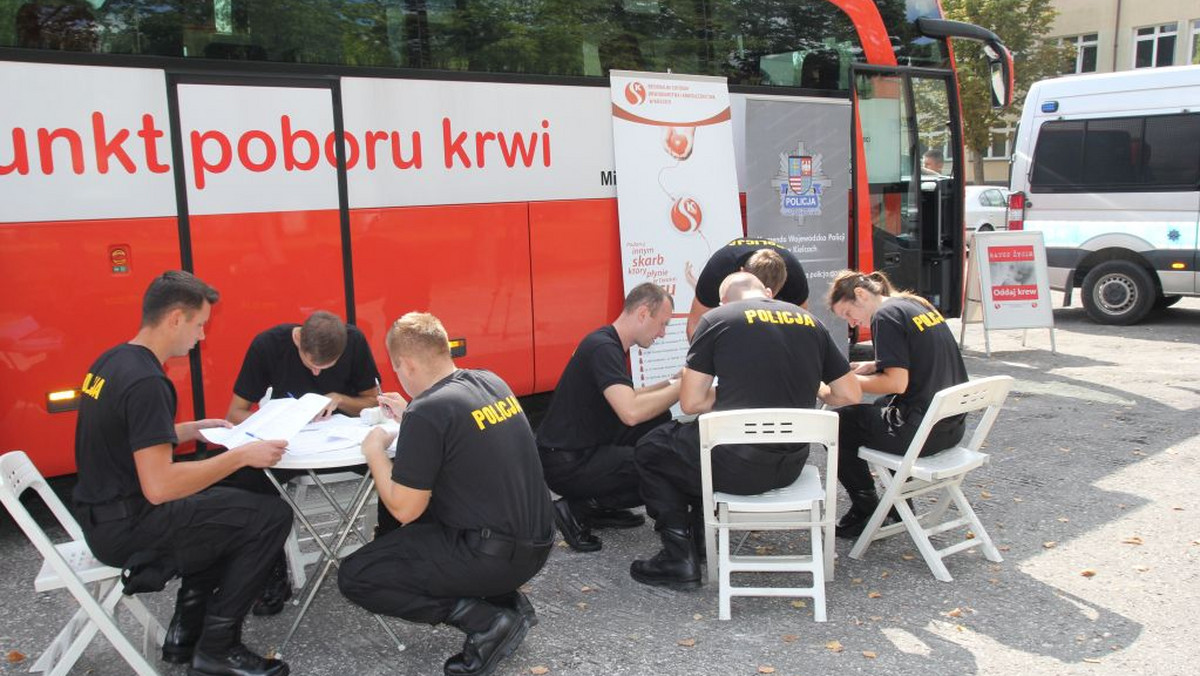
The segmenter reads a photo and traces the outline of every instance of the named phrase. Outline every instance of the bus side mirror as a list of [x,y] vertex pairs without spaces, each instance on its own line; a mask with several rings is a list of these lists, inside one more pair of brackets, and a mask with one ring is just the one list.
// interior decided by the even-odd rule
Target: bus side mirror
[[993,108],[1002,109],[1011,106],[1013,97],[1013,67],[1011,54],[1002,44],[984,44],[984,51],[988,61],[990,75],[989,82]]

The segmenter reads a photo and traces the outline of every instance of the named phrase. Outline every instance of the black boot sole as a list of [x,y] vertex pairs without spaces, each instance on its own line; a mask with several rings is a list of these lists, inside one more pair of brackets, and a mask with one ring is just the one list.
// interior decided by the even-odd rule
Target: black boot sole
[[677,591],[690,591],[695,590],[701,587],[701,580],[666,580],[658,578],[644,576],[631,569],[630,573],[632,578],[637,582],[651,586],[667,588]]
[[165,644],[162,649],[162,653],[161,657],[164,662],[175,664],[187,664],[191,662],[195,651],[195,645],[185,648],[174,647],[169,648]]

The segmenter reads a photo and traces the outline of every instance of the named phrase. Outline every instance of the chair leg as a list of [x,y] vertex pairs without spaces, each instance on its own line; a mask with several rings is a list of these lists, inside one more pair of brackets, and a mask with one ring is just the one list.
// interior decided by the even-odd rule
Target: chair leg
[[719,608],[719,620],[731,620],[731,585],[729,529],[724,527],[718,529],[719,544],[717,553]]
[[960,485],[956,484],[947,487],[947,491],[961,513],[970,523],[976,540],[980,541],[980,547],[987,559],[993,562],[1002,562],[1003,558],[993,542],[973,509],[962,492]]
[[119,605],[125,607],[144,629],[142,651],[143,655],[149,657],[161,649],[165,636],[165,629],[155,616],[151,613],[136,596],[122,596]]
[[284,546],[285,557],[291,578],[294,591],[304,588],[307,582],[307,578],[305,570],[305,559],[300,549],[297,531],[293,522]]
[[871,469],[875,471],[886,488],[876,508],[851,550],[850,557],[856,559],[861,559],[870,544],[886,518],[899,492],[898,487],[892,487],[892,473],[887,468],[872,465]]
[[940,554],[929,538],[925,529],[917,520],[913,512],[904,501],[899,501],[896,505],[897,510],[901,516],[901,520],[917,548],[937,580],[950,583],[953,579],[945,565]]
[[825,586],[826,582],[826,568],[822,556],[824,549],[822,534],[823,526],[817,524],[810,529],[811,535],[812,575],[813,579],[812,597],[814,609],[814,620],[820,622],[827,622]]
[[704,525],[705,548],[707,575],[707,580],[709,584],[713,584],[717,582],[718,577],[717,573],[719,568],[717,556],[716,534],[717,528],[708,524],[705,520]]

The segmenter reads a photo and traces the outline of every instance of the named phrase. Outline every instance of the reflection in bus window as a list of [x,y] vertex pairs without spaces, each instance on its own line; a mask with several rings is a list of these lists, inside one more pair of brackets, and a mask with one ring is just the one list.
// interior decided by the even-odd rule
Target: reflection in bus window
[[[683,72],[728,77],[730,84],[801,87],[819,90],[848,90],[850,65],[865,60],[852,19],[829,0],[781,3],[770,0],[714,0],[698,4],[692,0],[527,0],[507,3],[482,0],[43,0],[25,3],[18,12],[6,12],[0,0],[0,45],[67,51],[497,73],[604,77],[611,68]],[[912,17],[937,14],[936,0],[881,0],[876,3],[893,39],[891,46],[898,64],[940,68],[949,66],[940,42],[917,35]]]

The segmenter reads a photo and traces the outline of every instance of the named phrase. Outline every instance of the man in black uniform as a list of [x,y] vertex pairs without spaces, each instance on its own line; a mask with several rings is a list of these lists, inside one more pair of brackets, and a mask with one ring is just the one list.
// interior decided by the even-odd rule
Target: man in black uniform
[[645,519],[627,510],[642,504],[633,456],[636,441],[650,429],[670,420],[668,410],[678,399],[678,381],[667,381],[635,389],[627,368],[627,353],[634,343],[645,349],[664,335],[673,311],[673,300],[664,288],[648,281],[635,287],[626,297],[621,315],[614,322],[587,335],[575,350],[559,381],[549,408],[536,436],[547,485],[563,498],[555,501],[555,521],[565,540],[575,551],[588,552],[601,549],[601,541],[590,532],[592,528],[612,527],[627,528],[640,526]]
[[[743,272],[730,275],[722,285],[723,306],[703,315],[688,354],[680,391],[681,409],[688,414],[747,408],[774,407],[812,408],[820,390],[824,401],[832,405],[857,402],[862,394],[852,371],[823,324],[797,305],[771,299],[769,290],[753,275]],[[652,559],[635,561],[631,566],[631,577],[645,584],[690,590],[701,584],[695,541],[700,520],[701,481],[698,422],[669,423],[649,432],[637,446],[636,456],[647,513],[655,519],[664,549]],[[792,445],[719,446],[712,455],[714,490],[737,494],[755,494],[791,484],[799,476],[809,452]],[[720,385],[711,387],[716,377]]]
[[214,484],[242,467],[265,468],[279,462],[285,441],[255,441],[202,461],[173,462],[174,445],[197,439],[201,428],[228,425],[224,420],[205,420],[175,424],[176,393],[162,366],[167,359],[186,355],[203,335],[217,292],[188,272],[168,271],[153,281],[144,295],[141,327],[133,340],[104,352],[90,368],[83,385],[76,432],[77,483],[73,499],[87,543],[97,558],[108,565],[127,568],[126,590],[158,588],[177,572],[183,579],[175,611],[163,648],[164,661],[191,662],[190,675],[282,676],[289,672],[285,663],[256,656],[241,643],[241,624],[268,576],[272,554],[282,546],[293,520],[289,507],[278,499]]
[[428,624],[448,623],[467,634],[462,650],[443,665],[446,676],[492,674],[498,662],[515,650],[536,618],[533,607],[518,588],[542,569],[554,541],[552,509],[528,420],[508,385],[489,371],[457,369],[450,355],[447,334],[434,315],[411,312],[396,321],[386,336],[389,355],[403,389],[414,398],[407,406],[397,393],[379,397],[390,416],[401,418],[394,464],[384,452],[392,440],[382,427],[372,430],[362,447],[383,504],[403,526],[378,537],[342,562],[338,583],[345,597],[370,611]]
[[[234,386],[234,392],[227,415],[229,422],[240,423],[249,417],[255,404],[270,390],[272,399],[302,396],[309,393],[323,394],[331,400],[321,417],[330,415],[336,410],[355,417],[365,408],[375,406],[379,390],[379,373],[364,335],[357,327],[347,325],[336,315],[322,310],[311,314],[302,325],[288,323],[276,326],[257,335],[249,346]],[[251,610],[256,615],[273,615],[279,613],[292,594],[284,552],[277,552],[263,595]],[[229,485],[271,495],[278,493],[261,471],[239,473],[228,481]],[[304,474],[300,471],[275,473],[281,482]]]
[[338,316],[326,311],[316,311],[302,324],[280,324],[257,335],[248,349],[236,381],[227,419],[236,424],[250,416],[253,407],[270,388],[272,398],[300,397],[309,393],[323,394],[332,400],[324,414],[332,414],[335,410],[356,417],[362,409],[376,405],[379,374],[364,335],[357,327],[346,325]]
[[750,239],[742,238],[733,240],[713,254],[706,263],[695,285],[695,294],[687,325],[687,334],[689,341],[693,338],[697,324],[705,312],[718,306],[721,300],[719,292],[723,281],[731,274],[741,271],[749,272],[760,279],[774,298],[806,308],[809,294],[807,279],[802,265],[789,250],[769,239]]

